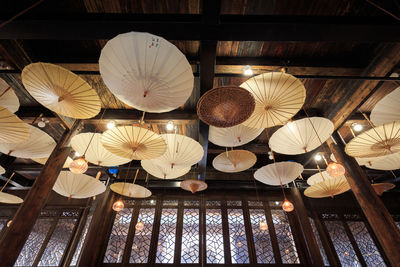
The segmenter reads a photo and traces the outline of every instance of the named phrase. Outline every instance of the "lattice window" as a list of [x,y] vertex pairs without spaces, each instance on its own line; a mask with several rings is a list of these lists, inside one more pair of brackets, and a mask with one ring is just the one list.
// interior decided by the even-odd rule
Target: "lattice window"
[[164,200],[163,203],[164,206],[178,206],[178,200],[174,199],[170,200]]
[[221,210],[217,209],[207,209],[206,212],[206,258],[207,263],[216,264],[225,264],[224,253],[223,232],[222,223],[222,219]]
[[142,203],[140,203],[144,206],[154,206],[156,204],[156,200],[154,199],[145,199],[147,200],[142,200]]
[[293,264],[300,263],[294,240],[288,220],[286,213],[282,210],[271,210],[272,217],[279,246],[281,256],[283,264]]
[[156,263],[173,263],[174,259],[175,244],[175,240],[177,217],[177,209],[165,209],[165,207],[162,211],[161,218],[158,241],[157,246]]
[[241,206],[242,205],[242,201],[238,200],[239,201],[227,201],[227,205],[230,206]]
[[257,259],[257,263],[275,263],[274,255],[269,230],[264,230],[260,229],[260,223],[262,220],[266,222],[265,212],[261,209],[250,209],[249,211],[250,215],[250,219],[252,227],[255,249]]
[[6,225],[9,220],[7,219],[2,219],[4,218],[0,219],[0,233],[2,231],[5,226],[6,228]]
[[320,250],[321,255],[325,266],[329,266],[329,262],[326,255],[321,239],[318,231],[315,225],[313,218],[309,218],[312,229],[318,246]]
[[104,263],[121,263],[128,233],[131,220],[132,208],[126,208],[116,214],[111,234],[109,240],[104,259]]
[[228,220],[229,226],[230,246],[232,263],[249,263],[249,258],[247,242],[246,238],[244,221],[243,214],[243,210],[239,209],[228,209]]
[[148,258],[151,242],[152,231],[154,219],[155,209],[150,207],[149,209],[141,209],[139,213],[139,218],[144,225],[143,229],[139,230],[135,230],[135,235],[133,239],[132,248],[129,263],[148,263]]
[[185,209],[183,215],[183,221],[182,240],[181,263],[199,263],[199,209]]
[[82,232],[81,237],[78,243],[70,265],[73,266],[75,266],[76,265],[82,249],[87,233],[92,219],[92,215],[89,215],[87,218],[84,228]]
[[200,203],[198,200],[184,200],[184,206],[199,206],[199,202]]
[[221,202],[220,201],[208,200],[206,201],[206,205],[207,207],[216,206],[220,206],[221,204]]
[[386,265],[377,248],[366,227],[365,223],[361,221],[349,221],[347,223],[350,229],[365,261],[368,266],[386,266]]
[[248,201],[248,206],[257,207],[262,207],[263,205],[262,201]]

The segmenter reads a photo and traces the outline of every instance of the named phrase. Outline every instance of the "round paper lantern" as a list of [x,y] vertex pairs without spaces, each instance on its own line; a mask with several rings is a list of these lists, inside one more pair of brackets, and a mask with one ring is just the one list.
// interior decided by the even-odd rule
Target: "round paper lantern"
[[282,204],[282,209],[286,212],[291,212],[294,210],[294,206],[293,203],[286,199],[285,199],[283,203]]
[[240,124],[235,126],[226,128],[221,128],[210,126],[209,131],[209,141],[217,145],[225,147],[234,147],[243,145],[248,143],[252,141],[260,135],[264,129],[264,128],[259,129],[255,128],[251,128]]
[[72,173],[77,174],[82,174],[86,172],[88,168],[88,163],[85,158],[84,156],[74,159],[69,165],[69,169]]
[[304,191],[304,195],[308,197],[315,198],[319,198],[332,197],[332,198],[336,195],[341,194],[349,190],[350,186],[347,181],[345,177],[336,177],[338,178],[326,179],[318,183],[313,184]]
[[[32,160],[43,165],[47,163],[48,158],[47,157],[45,158],[32,158]],[[70,163],[73,161],[72,158],[68,157],[65,162],[63,166],[63,168],[69,168]]]
[[118,126],[120,127],[115,127],[103,133],[101,140],[101,142],[106,150],[120,157],[123,157],[132,160],[136,160],[151,159],[159,157],[164,154],[167,148],[166,143],[162,137],[154,132],[141,127],[131,126]]
[[372,169],[381,170],[386,170],[384,171],[400,169],[400,153],[397,153],[389,155],[375,158],[367,164],[365,164],[365,166]]
[[231,151],[224,152],[215,157],[212,163],[214,168],[222,172],[231,173],[240,172],[248,169],[252,167],[256,163],[257,159],[256,155],[250,151],[242,150],[233,150]]
[[377,126],[381,125],[395,121],[400,121],[400,86],[392,92],[387,95],[378,102],[372,110],[370,115],[370,119],[373,124]]
[[151,196],[152,195],[151,191],[146,188],[142,186],[130,183],[117,182],[119,183],[115,183],[110,186],[110,189],[116,193],[127,197],[134,198],[146,198]]
[[250,118],[243,123],[245,126],[256,128],[267,128],[284,124],[296,114],[300,110],[304,103],[306,95],[306,90],[302,82],[295,77],[289,74],[281,72],[269,72],[251,78],[239,86],[246,89],[254,96],[256,103],[255,109]]
[[187,191],[189,191],[193,194],[197,192],[205,190],[208,186],[205,182],[200,180],[195,180],[189,179],[181,182],[181,188]]
[[22,81],[27,91],[41,104],[47,108],[59,114],[76,119],[86,119],[94,117],[100,112],[101,104],[99,97],[96,92],[87,82],[77,75],[66,69],[56,65],[48,63],[39,63],[30,64],[24,68],[21,75]]
[[4,107],[0,106],[0,143],[17,143],[22,142],[28,139],[30,135],[29,129],[27,124],[26,124],[14,114]]
[[75,174],[71,172],[67,171],[61,171],[58,177],[54,186],[53,185],[53,190],[59,194],[66,197],[79,199],[92,197],[98,195],[102,193],[106,190],[106,186],[98,180],[90,176],[83,174]]
[[124,204],[122,200],[117,200],[119,201],[114,202],[112,208],[114,211],[118,212],[124,209]]
[[330,162],[327,167],[326,170],[329,175],[333,177],[339,177],[344,175],[345,173],[345,169],[341,164],[334,162]]
[[13,113],[14,113],[18,110],[20,105],[19,100],[12,88],[2,79],[0,77],[0,106],[2,106],[7,109]]
[[333,133],[334,127],[333,123],[329,120],[321,117],[311,117],[289,122],[285,125],[277,130],[271,137],[269,141],[269,145],[272,150],[279,153],[289,155],[293,155],[305,153],[313,150],[321,145],[321,142],[325,142],[331,135]]
[[384,192],[392,189],[395,188],[395,184],[391,183],[375,183],[377,184],[372,184],[372,186],[377,195],[381,196]]
[[0,203],[13,204],[19,204],[23,202],[23,198],[22,200],[20,197],[9,194],[4,192],[0,192]]
[[31,125],[27,125],[29,130],[30,134],[28,139],[22,142],[16,143],[0,143],[0,152],[12,156],[20,158],[37,158],[48,157],[56,146],[56,144],[52,137],[43,131]]
[[153,176],[158,178],[165,179],[174,179],[182,176],[186,174],[190,171],[191,167],[190,166],[185,168],[180,169],[178,168],[172,168],[169,166],[166,167],[160,166],[156,164],[151,160],[142,160],[141,163],[142,168],[147,172]]
[[113,94],[126,104],[142,111],[158,113],[167,112],[182,106],[191,95],[194,84],[194,78],[192,69],[184,54],[175,46],[163,38],[148,33],[134,32],[130,32],[119,35],[108,41],[102,50],[99,61],[100,72],[104,82]]
[[275,185],[286,184],[295,180],[302,173],[304,169],[302,165],[298,163],[294,162],[279,162],[275,163],[269,164],[257,170],[254,174],[255,179],[265,184],[271,185]]
[[1,165],[0,168],[0,175],[4,174],[6,171]]

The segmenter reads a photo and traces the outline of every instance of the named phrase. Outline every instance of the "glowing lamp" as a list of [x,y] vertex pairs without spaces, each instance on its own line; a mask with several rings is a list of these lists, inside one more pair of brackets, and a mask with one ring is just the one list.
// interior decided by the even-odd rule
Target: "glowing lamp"
[[282,205],[282,209],[287,212],[292,212],[294,210],[294,206],[289,200],[285,199]]
[[263,231],[267,231],[268,229],[268,224],[263,220],[261,220],[260,225],[260,229]]
[[7,227],[10,227],[11,223],[12,225],[12,220],[9,220],[7,223]]
[[144,227],[144,223],[140,220],[136,225],[135,228],[137,231],[141,231]]
[[72,161],[69,165],[69,168],[72,173],[77,174],[82,174],[86,172],[88,168],[88,163],[85,159],[83,155],[82,157],[77,158]]
[[339,177],[345,174],[345,169],[341,164],[333,162],[330,162],[327,167],[326,170],[329,175],[334,178]]
[[118,212],[124,209],[124,204],[122,200],[117,200],[119,201],[114,202],[114,205],[113,203],[112,209],[117,212]]

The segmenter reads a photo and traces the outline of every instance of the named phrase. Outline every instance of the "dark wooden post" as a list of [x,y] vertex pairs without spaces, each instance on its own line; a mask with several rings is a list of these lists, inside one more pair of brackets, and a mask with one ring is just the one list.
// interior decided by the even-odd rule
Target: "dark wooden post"
[[329,140],[328,144],[337,161],[345,167],[346,171],[345,175],[350,186],[370,225],[374,232],[388,259],[392,267],[400,266],[400,255],[399,251],[400,245],[400,232],[387,209],[372,187],[370,182],[364,172],[353,157],[347,155],[344,150],[345,145],[336,131],[333,135],[335,143]]
[[67,146],[73,134],[81,123],[78,119],[71,128],[66,130],[45,164],[30,190],[13,218],[13,222],[0,240],[0,261],[3,266],[13,266],[19,255],[40,213],[42,208],[45,204],[48,197],[49,196],[64,163],[71,151],[71,148]]

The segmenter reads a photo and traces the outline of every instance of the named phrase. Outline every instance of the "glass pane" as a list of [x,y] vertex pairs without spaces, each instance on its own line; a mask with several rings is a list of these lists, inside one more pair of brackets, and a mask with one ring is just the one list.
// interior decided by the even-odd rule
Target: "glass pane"
[[79,257],[85,240],[92,218],[92,215],[89,215],[87,218],[81,237],[78,243],[72,260],[71,261],[71,266],[75,266]]
[[59,219],[57,223],[56,227],[48,243],[45,250],[42,255],[41,259],[38,264],[38,266],[58,266],[61,260],[74,228],[77,219]]
[[269,230],[260,230],[260,222],[263,220],[266,224],[266,219],[264,210],[260,209],[249,209],[250,217],[251,222],[255,248],[257,260],[257,263],[275,263],[274,255],[270,237]]
[[317,229],[315,225],[314,219],[313,218],[309,218],[310,222],[314,235],[316,239],[317,244],[320,250],[321,255],[325,266],[329,266],[329,262],[326,255],[322,242],[320,238],[320,236]]
[[229,226],[230,246],[232,263],[249,263],[249,259],[247,243],[245,231],[244,221],[243,214],[243,210],[239,209],[228,209],[228,220]]
[[34,263],[35,259],[48,232],[54,220],[49,218],[39,218],[36,222],[16,262],[14,266],[30,266]]
[[156,258],[156,263],[173,263],[174,259],[175,244],[175,240],[177,217],[177,209],[162,209],[161,219],[159,233]]
[[206,253],[207,263],[218,264],[225,264],[224,257],[223,231],[222,228],[222,219],[221,210],[217,209],[207,209],[206,212]]
[[271,209],[271,213],[277,238],[281,256],[283,264],[291,264],[300,263],[299,260],[294,240],[286,213],[280,209],[272,210]]
[[116,214],[111,234],[109,240],[104,259],[104,263],[121,263],[128,233],[131,220],[132,208],[126,208]]
[[367,229],[364,222],[360,221],[349,221],[347,223],[361,252],[365,261],[368,266],[386,266],[378,250]]
[[150,246],[153,224],[154,220],[155,208],[150,209],[141,209],[139,213],[139,219],[141,219],[144,225],[143,229],[139,231],[135,229],[135,235],[133,241],[131,253],[129,263],[147,263]]
[[341,221],[324,221],[325,224],[330,236],[342,266],[361,266],[353,248],[349,239],[346,233],[343,225]]
[[181,259],[181,263],[199,263],[199,209],[184,209],[183,220],[182,243]]

